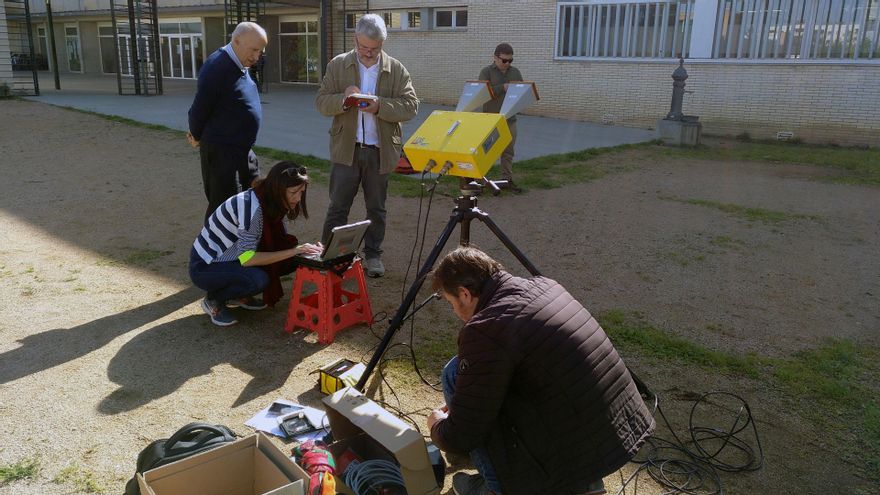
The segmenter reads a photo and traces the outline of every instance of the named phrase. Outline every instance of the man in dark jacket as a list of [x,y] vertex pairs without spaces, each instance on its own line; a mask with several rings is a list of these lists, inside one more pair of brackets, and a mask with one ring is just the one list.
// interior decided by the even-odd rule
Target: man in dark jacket
[[655,423],[623,361],[596,320],[558,282],[542,277],[522,279],[505,272],[499,263],[473,247],[460,247],[446,255],[434,271],[434,284],[464,324],[458,336],[458,353],[443,370],[445,405],[429,414],[428,423],[433,441],[444,451],[470,454],[480,475],[455,474],[452,487],[457,495],[489,493],[520,494],[605,494],[602,478],[620,468],[633,457],[653,431]]
[[257,86],[249,74],[249,68],[257,64],[267,43],[266,31],[254,22],[241,22],[231,34],[231,42],[214,52],[200,69],[196,95],[188,114],[189,128],[187,139],[192,146],[199,147],[204,188],[208,203],[206,219],[228,198],[250,187],[253,180],[260,176],[255,156],[250,151],[256,140],[262,116],[260,97]]

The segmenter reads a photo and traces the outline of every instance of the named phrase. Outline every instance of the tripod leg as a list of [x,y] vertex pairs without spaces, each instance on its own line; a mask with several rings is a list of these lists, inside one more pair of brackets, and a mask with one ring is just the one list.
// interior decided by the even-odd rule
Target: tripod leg
[[469,216],[465,216],[461,221],[460,236],[459,246],[470,246],[470,227],[471,219]]
[[461,222],[464,215],[463,211],[455,210],[449,221],[437,241],[391,321],[387,330],[366,367],[360,379],[354,387],[364,392],[367,381],[385,352],[396,331],[400,328],[406,316],[426,278],[454,230],[456,225]]
[[540,276],[541,274],[537,268],[531,263],[525,255],[505,234],[485,212],[480,212],[475,216],[478,218],[489,227],[489,228],[495,235],[533,276]]

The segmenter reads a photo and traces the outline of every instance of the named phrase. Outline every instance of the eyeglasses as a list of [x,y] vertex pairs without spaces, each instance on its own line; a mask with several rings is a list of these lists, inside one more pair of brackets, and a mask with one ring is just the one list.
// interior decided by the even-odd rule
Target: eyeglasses
[[382,44],[380,41],[377,46],[371,47],[366,46],[360,43],[357,37],[355,37],[356,46],[358,50],[371,54],[374,52],[380,51],[382,48]]
[[307,168],[304,166],[297,166],[295,167],[290,167],[284,170],[282,173],[287,175],[291,177],[296,177],[297,175],[302,176],[307,176]]
[[500,62],[504,64],[508,64],[513,62],[513,58],[506,59],[501,57],[497,57]]

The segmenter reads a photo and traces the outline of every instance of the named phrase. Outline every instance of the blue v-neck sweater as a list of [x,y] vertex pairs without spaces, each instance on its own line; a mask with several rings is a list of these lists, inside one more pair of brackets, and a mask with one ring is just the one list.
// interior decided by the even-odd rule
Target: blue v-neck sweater
[[198,79],[197,92],[189,112],[189,128],[194,138],[202,143],[230,146],[249,150],[255,142],[262,116],[260,98],[255,82],[250,77],[247,70],[240,69],[227,52],[219,48],[203,64]]

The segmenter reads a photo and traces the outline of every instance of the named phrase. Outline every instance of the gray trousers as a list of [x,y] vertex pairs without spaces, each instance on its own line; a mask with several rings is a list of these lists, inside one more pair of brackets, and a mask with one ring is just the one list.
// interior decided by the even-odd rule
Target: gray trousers
[[322,242],[326,245],[329,239],[332,228],[349,223],[348,217],[354,199],[359,188],[363,189],[367,217],[371,222],[364,237],[364,252],[366,258],[380,257],[382,253],[381,247],[385,234],[386,212],[385,205],[389,179],[388,174],[379,174],[379,149],[356,147],[353,162],[351,166],[333,162],[330,177],[329,194],[330,200],[322,234]]
[[500,161],[501,171],[502,178],[509,181],[513,181],[512,166],[514,155],[514,148],[517,135],[516,120],[513,121],[508,121],[508,126],[511,132],[512,140],[502,153]]

